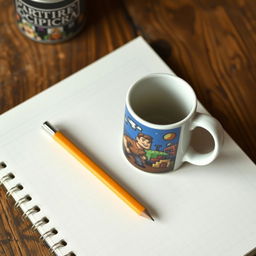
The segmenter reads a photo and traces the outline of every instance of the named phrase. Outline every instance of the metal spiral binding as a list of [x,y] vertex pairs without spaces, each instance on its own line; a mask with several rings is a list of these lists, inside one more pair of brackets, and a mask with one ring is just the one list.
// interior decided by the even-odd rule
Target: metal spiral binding
[[60,240],[60,241],[56,243],[52,246],[50,248],[51,253],[52,253],[58,249],[67,245],[67,244],[65,240]]
[[36,213],[38,213],[40,210],[41,209],[37,206],[33,206],[33,207],[29,209],[25,212],[23,213],[22,217],[24,218],[28,218],[29,216],[30,215]]
[[51,229],[44,233],[40,236],[40,239],[45,240],[49,237],[50,237],[57,234],[59,232],[54,228]]
[[49,219],[45,217],[42,218],[34,223],[32,226],[32,229],[35,230],[39,228],[39,227],[48,223],[49,221]]
[[15,208],[17,208],[21,206],[21,204],[31,201],[33,199],[29,196],[31,195],[26,195],[24,196],[18,200],[15,204]]
[[16,177],[11,173],[9,173],[7,174],[0,179],[0,186],[7,181],[10,180],[14,179]]
[[20,191],[24,188],[23,187],[21,184],[16,184],[16,185],[7,191],[6,196],[7,197],[12,196],[13,193]]
[[67,253],[69,254],[63,255],[66,256],[76,256],[76,254],[72,252]]
[[[7,191],[6,193],[6,197],[14,196],[12,195],[18,193],[24,189],[22,185],[19,183],[9,189],[6,187]],[[37,213],[41,211],[41,209],[36,205],[35,205],[24,212],[22,216],[23,218],[27,218],[31,215],[37,214]],[[67,242],[63,239],[58,242],[50,246],[50,253],[54,253],[59,249],[66,246]],[[58,232],[55,228],[53,228],[43,233],[40,237],[40,239],[45,241],[50,237],[55,235],[59,233]],[[42,217],[41,219],[35,222],[32,226],[32,230],[35,230],[44,225],[48,223],[49,223],[49,219],[46,217]],[[15,209],[19,207],[23,204],[28,202],[32,200],[31,196],[27,194],[16,201],[15,205]],[[0,180],[0,186],[5,183],[14,179],[15,175],[11,172],[9,172],[9,173],[3,176]],[[5,162],[0,162],[0,172],[2,168],[4,170],[7,166]],[[76,256],[76,254],[72,251],[67,254],[64,255],[66,256]]]

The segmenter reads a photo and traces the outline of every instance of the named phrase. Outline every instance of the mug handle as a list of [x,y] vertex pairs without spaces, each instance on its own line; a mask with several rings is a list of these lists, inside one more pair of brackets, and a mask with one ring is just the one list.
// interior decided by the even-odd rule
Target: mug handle
[[220,151],[220,149],[223,143],[224,136],[223,129],[220,123],[214,118],[208,115],[199,113],[197,113],[192,121],[192,123],[190,129],[190,131],[194,130],[197,126],[203,128],[209,132],[213,138],[214,142],[214,149],[210,152],[205,154],[201,154],[197,152],[190,146],[189,147],[183,158],[183,162],[188,162],[195,165],[206,165],[210,163],[216,158]]

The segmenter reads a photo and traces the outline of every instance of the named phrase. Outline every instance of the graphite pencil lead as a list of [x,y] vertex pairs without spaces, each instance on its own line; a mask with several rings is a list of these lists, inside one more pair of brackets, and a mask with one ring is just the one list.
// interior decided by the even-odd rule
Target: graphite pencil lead
[[141,216],[151,219],[153,222],[154,220],[154,219],[150,214],[146,208],[142,213]]

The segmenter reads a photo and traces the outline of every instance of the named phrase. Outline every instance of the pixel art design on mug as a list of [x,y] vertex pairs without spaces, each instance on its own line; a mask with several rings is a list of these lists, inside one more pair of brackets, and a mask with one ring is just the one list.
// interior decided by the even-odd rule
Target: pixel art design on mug
[[123,144],[123,150],[127,158],[133,165],[142,170],[149,172],[164,172],[172,170],[174,167],[177,152],[180,133],[180,128],[177,128],[169,130],[160,130],[147,127],[143,125],[131,117],[131,116],[126,108],[124,127]]

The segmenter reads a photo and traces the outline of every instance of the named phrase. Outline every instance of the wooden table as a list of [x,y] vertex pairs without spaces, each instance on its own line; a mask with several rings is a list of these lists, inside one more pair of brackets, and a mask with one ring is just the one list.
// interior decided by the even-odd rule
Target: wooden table
[[[139,35],[143,36],[174,71],[179,76],[185,79],[192,85],[200,100],[213,116],[220,120],[226,130],[255,163],[256,159],[256,11],[256,1],[252,0],[178,0],[98,0],[88,1],[88,20],[85,28],[77,37],[65,43],[53,45],[45,45],[36,43],[24,37],[18,30],[15,23],[13,6],[12,1],[0,0],[0,113],[4,112],[61,80],[105,55]],[[15,209],[13,199],[6,199],[4,189],[0,187],[0,255],[10,256],[51,255],[45,243],[40,242],[38,233],[31,231],[31,222],[21,219],[22,213],[19,209]]]

